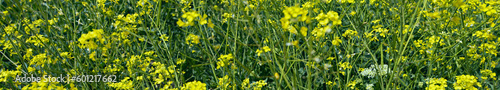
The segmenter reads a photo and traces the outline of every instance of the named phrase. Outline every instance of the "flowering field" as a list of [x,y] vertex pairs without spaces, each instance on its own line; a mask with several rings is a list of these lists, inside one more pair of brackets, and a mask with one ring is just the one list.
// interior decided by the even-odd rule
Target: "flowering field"
[[500,73],[499,61],[500,27],[500,0],[303,0],[147,0],[0,0],[0,61],[0,89],[146,89],[199,90],[213,89],[220,90],[236,89],[241,90],[303,90],[318,89],[322,90],[355,89],[367,90],[394,89],[410,90],[417,89],[433,90],[437,89],[500,90],[500,82],[496,73]]

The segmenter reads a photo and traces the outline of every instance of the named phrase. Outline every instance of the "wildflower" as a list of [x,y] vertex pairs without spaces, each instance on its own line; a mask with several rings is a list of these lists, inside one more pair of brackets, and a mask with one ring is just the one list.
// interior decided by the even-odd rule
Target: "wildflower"
[[15,76],[21,74],[21,71],[15,71],[3,70],[2,68],[0,75],[0,82],[7,82],[8,80],[6,79],[11,78],[17,77]]
[[160,37],[160,39],[164,41],[168,41],[169,37],[165,34],[162,34]]
[[218,83],[218,88],[226,89],[229,85],[231,81],[227,75],[223,76],[225,77],[219,78],[218,79],[219,82]]
[[377,76],[377,73],[382,76],[388,74],[386,73],[391,73],[393,72],[389,69],[388,65],[384,65],[386,64],[382,65],[371,65],[370,68],[364,69],[363,72],[362,70],[360,74],[364,76],[367,76],[369,78],[373,78],[376,74]]
[[366,90],[373,90],[373,88],[374,84],[366,84]]
[[187,60],[183,59],[177,59],[176,64],[181,64],[185,62]]
[[436,78],[431,78],[431,79],[426,82],[426,84],[429,86],[425,88],[427,89],[425,90],[445,90],[445,89],[447,86],[447,80],[443,78],[438,78],[440,79]]
[[274,73],[274,77],[277,79],[279,79],[279,77],[280,77],[278,73]]
[[[197,80],[189,82],[187,82],[182,88],[181,86],[181,90],[206,90],[206,84],[199,81],[195,81]],[[171,84],[166,84],[169,85]]]
[[256,50],[258,56],[261,56],[261,54],[267,52],[271,51],[269,47],[268,46],[264,46],[262,49],[264,50],[258,49],[257,48],[257,52]]
[[367,32],[364,33],[365,37],[364,35],[365,38],[369,38],[370,41],[378,41],[378,38],[371,33]]
[[251,84],[253,85],[251,86],[255,86],[253,88],[253,90],[261,90],[263,86],[267,85],[266,81],[262,80],[260,80]]
[[338,0],[339,2],[344,3],[352,3],[350,4],[355,3],[354,0]]
[[217,67],[216,68],[218,69],[222,67],[224,67],[228,65],[230,65],[228,64],[232,62],[230,60],[234,58],[232,55],[233,54],[228,54],[226,55],[221,55],[218,59],[219,61],[217,63]]
[[249,83],[249,78],[245,78],[247,79],[244,79],[241,85],[242,87],[240,88],[244,89],[247,89],[249,87],[247,86]]
[[25,42],[30,43],[34,43],[35,46],[42,46],[42,47],[45,45],[43,44],[49,42],[49,39],[44,37],[43,35],[37,35],[39,34],[32,36]]
[[131,78],[129,77],[125,77],[125,78],[120,81],[122,82],[114,83],[108,83],[108,86],[113,87],[117,89],[133,89],[134,84],[133,86],[133,81],[128,80]]
[[177,22],[177,24],[181,27],[193,26],[194,24],[194,22],[193,22],[196,18],[200,17],[200,13],[199,15],[196,11],[190,11],[192,12],[187,12],[182,15],[181,17],[188,20],[185,22],[186,21],[182,21],[182,19],[179,19]]
[[352,16],[356,14],[356,12],[355,11],[351,11],[349,14],[349,15],[353,15]]
[[486,12],[486,15],[491,16],[492,15],[496,15],[498,13],[496,9],[492,7],[495,7],[492,5],[486,6],[486,4],[480,4],[479,6],[481,9],[481,11]]
[[336,82],[329,81],[325,83],[329,86],[333,86],[337,84]]
[[496,73],[491,71],[492,70],[486,70],[488,69],[484,70],[481,70],[480,72],[482,75],[481,79],[482,78],[484,80],[485,80],[489,77],[488,76],[494,80],[496,80]]
[[307,28],[305,27],[301,27],[300,29],[300,33],[304,36],[307,36]]
[[351,69],[352,67],[353,66],[348,63],[350,62],[342,62],[338,64],[340,68],[340,70],[344,69],[348,68],[346,69]]
[[438,36],[432,36],[426,39],[430,40],[428,41],[431,45],[428,46],[430,46],[437,43],[439,43],[440,46],[441,44],[441,46],[445,44],[443,39],[442,39]]
[[357,35],[358,33],[359,32],[349,29],[341,35],[344,37],[348,37],[351,38],[355,36],[359,36]]
[[300,21],[306,21],[308,18],[307,13],[308,15],[308,10],[303,8],[301,8],[297,6],[292,6],[294,7],[285,7],[284,11],[283,9],[284,17],[280,19],[281,24],[283,29],[287,30],[285,31],[290,31],[292,33],[296,34],[297,32],[293,26],[291,24],[295,22],[295,19],[300,16],[301,17],[297,19]]
[[323,37],[326,33],[331,32],[331,26],[326,26],[324,27],[318,27],[320,28],[317,27],[315,28],[311,31],[312,35],[318,38],[319,37]]
[[332,45],[339,46],[340,44],[341,42],[342,44],[342,40],[338,37],[334,37],[334,40],[332,40]]
[[378,28],[373,31],[380,33],[379,34],[380,36],[385,37],[386,37],[386,36],[388,33],[388,29],[382,28]]
[[4,15],[8,15],[9,14],[8,11],[4,11],[2,12]]
[[313,8],[316,3],[309,2],[305,2],[302,6],[304,8]]
[[67,52],[63,52],[59,55],[62,57],[69,58],[67,59],[72,59],[73,57],[72,58],[71,53]]
[[342,23],[340,18],[337,12],[333,11],[329,11],[327,14],[321,13],[316,17],[314,18],[319,21],[319,24],[324,26],[328,24],[330,20],[331,22],[332,20],[332,24],[330,24],[334,26],[336,25],[340,25]]
[[477,87],[476,89],[475,85],[479,87],[481,87],[481,85],[478,81],[477,83],[477,77],[470,75],[459,75],[461,76],[456,76],[456,80],[457,80],[453,85],[455,90],[456,89],[462,89],[473,90],[477,90]]
[[199,39],[200,37],[196,35],[192,34],[189,34],[186,38],[186,43],[191,46],[192,46],[192,43],[196,44],[200,43]]
[[78,40],[80,44],[79,47],[82,48],[97,49],[98,47],[97,43],[94,41],[97,41],[103,43],[104,43],[105,40],[104,35],[104,31],[101,29],[92,29],[94,30],[86,34],[82,34],[82,35]]
[[348,83],[347,87],[351,87],[349,88],[354,89],[356,84],[358,83],[356,81],[352,81]]

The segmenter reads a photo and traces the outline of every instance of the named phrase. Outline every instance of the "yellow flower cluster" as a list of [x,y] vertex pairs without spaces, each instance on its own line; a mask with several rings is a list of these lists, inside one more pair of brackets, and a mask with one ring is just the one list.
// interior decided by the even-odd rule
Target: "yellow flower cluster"
[[197,80],[189,82],[187,82],[182,88],[181,86],[181,90],[206,90],[206,84],[199,81],[195,81]]
[[[499,5],[492,4],[494,3],[492,1],[490,5],[489,3],[488,7],[487,4],[482,4],[482,2],[479,6],[480,9],[481,7],[481,11],[485,12],[487,14],[485,15],[493,16],[498,14],[499,8],[498,7]],[[498,4],[498,1],[497,2]]]
[[49,39],[45,37],[42,35],[37,34],[37,35],[32,36],[29,38],[28,39],[26,42],[28,43],[32,43],[36,46],[41,46],[42,47],[45,45],[43,44],[49,42]]
[[447,80],[443,78],[432,78],[426,82],[426,84],[429,86],[424,89],[428,90],[447,90],[445,89],[447,86]]
[[495,39],[497,37],[490,31],[492,30],[487,29],[485,30],[477,31],[472,35],[479,38],[481,38],[491,40]]
[[196,35],[192,34],[189,34],[186,38],[186,43],[191,46],[194,45],[192,43],[196,44],[200,43],[199,39],[200,37]]
[[125,77],[125,78],[120,81],[122,82],[114,83],[108,83],[108,86],[113,87],[116,89],[124,89],[128,90],[133,89],[133,79],[132,81],[128,79],[130,79],[130,77]]
[[340,23],[342,23],[340,18],[337,12],[333,11],[329,11],[327,14],[321,13],[317,16],[314,18],[319,21],[319,25],[326,26],[328,23],[329,25],[330,20],[332,22],[331,25],[331,26],[340,25],[342,24]]
[[258,49],[256,51],[258,56],[261,56],[261,54],[267,52],[271,51],[271,50],[268,46],[264,46],[262,49],[264,50]]
[[[341,41],[340,37],[335,37],[333,41],[332,39],[332,45],[339,46],[340,44],[341,42],[342,44],[342,39]],[[333,61],[333,58],[332,59]]]
[[234,58],[232,54],[229,54],[225,55],[221,55],[218,59],[219,61],[217,63],[217,67],[215,68],[220,69],[222,67],[228,66],[231,62],[230,60]]
[[345,37],[354,38],[352,37],[358,36],[358,32],[350,29],[349,29],[343,33],[342,36]]
[[[98,49],[99,46],[98,45],[96,42],[101,42],[99,43],[103,44],[105,40],[104,35],[104,31],[101,29],[92,29],[94,30],[86,34],[82,34],[82,35],[78,40],[80,44],[79,47],[81,48]],[[93,40],[97,40],[95,41]]]
[[183,16],[180,16],[188,21],[184,21],[181,19],[178,20],[177,23],[180,27],[185,27],[192,26],[194,25],[194,21],[197,20],[200,25],[204,25],[208,23],[207,18],[206,20],[207,16],[206,14],[202,16],[195,11],[190,11],[192,12],[187,12],[182,15]]
[[[284,11],[283,9],[284,17],[280,19],[281,24],[283,29],[284,29],[292,33],[297,34],[297,30],[292,26],[291,25],[296,22],[299,21],[306,21],[309,17],[307,16],[308,12],[308,10],[303,8],[298,7],[300,6],[286,7],[286,5]],[[298,17],[300,18],[297,18]]]
[[0,82],[5,82],[9,81],[7,79],[11,78],[14,79],[15,76],[16,78],[16,76],[21,74],[21,71],[15,71],[3,70],[2,68],[0,75]]
[[443,39],[442,39],[438,36],[430,36],[432,37],[427,37],[427,41],[425,42],[422,40],[417,40],[413,41],[413,44],[418,48],[420,48],[419,52],[421,53],[419,54],[425,54],[423,53],[432,54],[434,51],[430,48],[432,48],[436,47],[433,45],[438,44],[440,45],[438,46],[443,46],[445,44]]
[[229,86],[231,82],[231,78],[230,80],[229,76],[225,75],[224,77],[220,78],[218,78],[218,88],[225,89],[227,89]]
[[490,42],[489,43],[485,43],[481,44],[482,45],[478,47],[480,52],[485,52],[489,54],[491,54],[497,56],[498,50],[497,52],[497,47],[499,44],[494,43]]
[[44,67],[47,62],[49,62],[49,60],[47,60],[47,54],[45,53],[36,55],[31,59],[30,64],[31,65],[36,65]]
[[251,84],[252,87],[253,85],[253,90],[261,90],[263,86],[267,85],[266,81],[262,80],[260,80],[256,82]]
[[476,89],[475,85],[479,87],[481,87],[481,84],[478,82],[477,81],[478,78],[474,76],[470,75],[459,75],[461,76],[456,76],[456,80],[457,80],[453,85],[455,90],[456,89],[462,89],[473,90],[477,90],[477,87]]
[[488,78],[489,75],[489,79],[490,78],[494,80],[498,79],[496,77],[496,73],[491,71],[492,70],[484,69],[486,70],[481,70],[480,72],[482,75],[481,79],[482,78],[483,80],[487,80]]

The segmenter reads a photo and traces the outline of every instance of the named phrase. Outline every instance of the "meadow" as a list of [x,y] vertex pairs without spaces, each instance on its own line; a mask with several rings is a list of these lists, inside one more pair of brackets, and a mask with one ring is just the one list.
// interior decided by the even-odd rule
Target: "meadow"
[[[500,82],[496,73],[500,73],[498,52],[500,43],[500,26],[500,0],[0,0],[0,89],[29,90],[68,89],[72,90],[87,89],[202,90],[370,90],[462,90],[500,90]],[[55,77],[64,76],[67,81],[49,82],[24,82],[16,81],[22,76],[43,77],[39,80],[51,80],[47,76]]]

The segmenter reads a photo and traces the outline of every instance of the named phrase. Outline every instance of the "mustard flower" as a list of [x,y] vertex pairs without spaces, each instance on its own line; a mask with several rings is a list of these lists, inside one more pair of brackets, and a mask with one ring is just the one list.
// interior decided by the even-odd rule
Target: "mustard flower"
[[224,67],[228,65],[230,65],[228,64],[232,62],[230,60],[234,58],[232,54],[228,54],[226,55],[221,55],[218,59],[219,61],[217,63],[217,67],[216,68],[218,69],[222,67]]
[[200,37],[196,35],[192,34],[189,34],[186,38],[186,43],[191,46],[192,46],[192,43],[196,44],[200,43],[199,39]]
[[459,75],[461,76],[456,76],[456,80],[457,80],[453,85],[455,90],[456,89],[462,89],[473,90],[477,90],[477,88],[475,86],[481,87],[481,84],[478,82],[477,81],[478,78],[474,76],[470,75]]
[[443,78],[430,78],[430,80],[429,80],[425,83],[429,86],[424,89],[428,90],[447,90],[445,89],[447,86],[447,80]]

